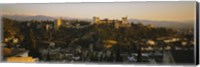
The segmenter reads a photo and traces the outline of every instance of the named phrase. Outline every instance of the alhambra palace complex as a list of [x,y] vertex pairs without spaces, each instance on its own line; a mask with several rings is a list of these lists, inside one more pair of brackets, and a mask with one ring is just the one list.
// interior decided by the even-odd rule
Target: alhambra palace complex
[[114,23],[114,27],[117,29],[120,27],[130,27],[130,23],[129,25],[127,17],[122,17],[122,19],[120,20],[116,19],[112,19],[112,20],[105,18],[107,19],[101,19],[98,17],[93,17],[93,23],[97,24],[108,23]]

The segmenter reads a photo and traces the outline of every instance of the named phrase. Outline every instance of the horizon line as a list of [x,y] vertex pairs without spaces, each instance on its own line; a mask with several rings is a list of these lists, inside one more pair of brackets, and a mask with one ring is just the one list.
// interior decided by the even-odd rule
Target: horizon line
[[[28,14],[30,15],[26,14],[1,14],[2,18],[4,16],[43,16],[50,17],[55,19],[62,18],[75,19],[91,19],[91,21],[93,17],[97,17],[99,16],[94,16],[90,18],[80,18],[76,17],[62,16],[53,16],[38,14]],[[131,18],[128,17],[128,16],[124,16],[122,17],[127,17],[129,21],[131,19],[138,20],[147,21],[151,21],[164,22],[183,22],[187,21],[191,22],[195,22],[197,20],[192,19],[182,20],[177,21],[171,20],[159,20],[145,19]],[[106,18],[108,17],[101,18],[100,16],[100,19],[117,19],[115,18]]]

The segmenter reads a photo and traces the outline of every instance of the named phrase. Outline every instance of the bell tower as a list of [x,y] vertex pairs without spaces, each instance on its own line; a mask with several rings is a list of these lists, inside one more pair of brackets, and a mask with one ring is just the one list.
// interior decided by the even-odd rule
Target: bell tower
[[128,19],[127,16],[126,17],[122,17],[122,24],[126,24]]
[[58,18],[60,19],[57,19],[54,25],[54,26],[56,30],[59,29],[60,25],[61,27],[62,22],[62,18]]

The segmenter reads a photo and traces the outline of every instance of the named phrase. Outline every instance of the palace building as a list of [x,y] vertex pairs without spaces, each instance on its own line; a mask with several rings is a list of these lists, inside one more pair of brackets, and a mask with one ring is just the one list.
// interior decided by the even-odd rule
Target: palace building
[[108,23],[114,23],[114,27],[117,29],[120,27],[127,27],[131,26],[127,24],[129,24],[128,21],[127,17],[122,17],[122,19],[120,20],[116,19],[112,19],[112,20],[105,18],[107,19],[101,19],[98,17],[93,17],[93,23],[97,24]]

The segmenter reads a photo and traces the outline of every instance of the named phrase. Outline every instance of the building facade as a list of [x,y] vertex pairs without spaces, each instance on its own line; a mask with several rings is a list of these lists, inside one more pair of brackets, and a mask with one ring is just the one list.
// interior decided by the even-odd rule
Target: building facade
[[128,22],[128,18],[126,17],[122,17],[122,19],[121,20],[115,19],[110,19],[112,20],[105,18],[107,19],[101,19],[98,17],[93,17],[93,23],[95,24],[99,24],[110,23],[114,23],[114,27],[117,29],[121,27],[127,27],[131,26],[127,24],[130,24]]
[[54,27],[56,30],[59,29],[59,28],[62,24],[62,18],[58,18],[60,19],[57,19],[54,25]]

